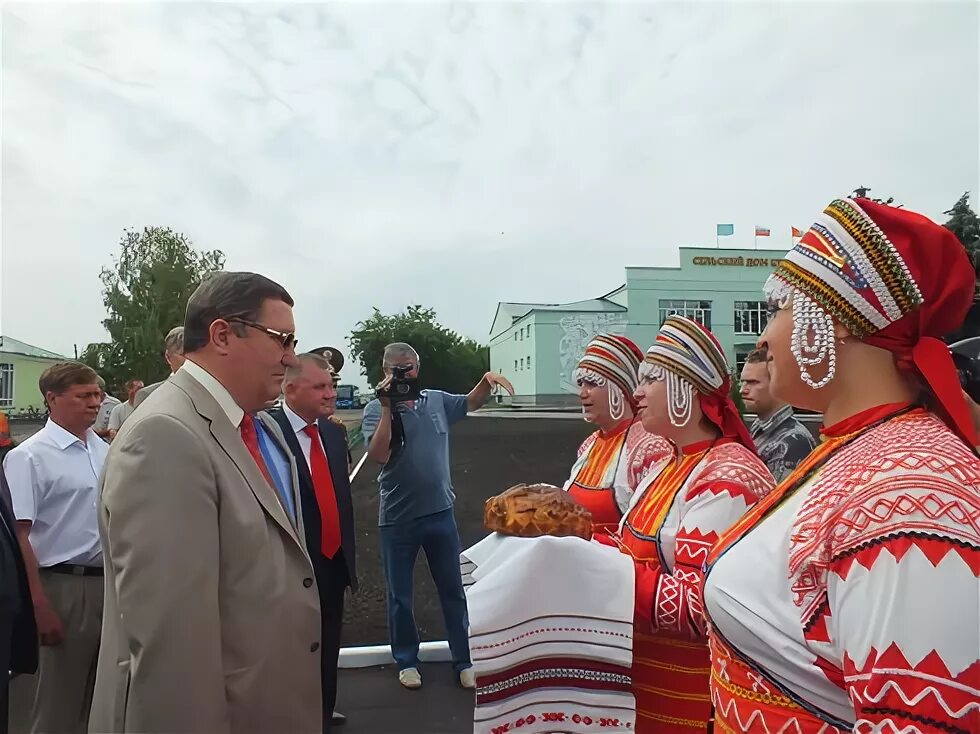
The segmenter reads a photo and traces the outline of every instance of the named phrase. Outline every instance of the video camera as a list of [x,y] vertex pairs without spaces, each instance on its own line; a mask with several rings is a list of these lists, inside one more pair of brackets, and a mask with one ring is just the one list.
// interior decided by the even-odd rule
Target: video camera
[[413,401],[420,398],[420,389],[417,377],[407,377],[413,368],[404,366],[393,366],[392,371],[392,379],[386,388],[377,391],[379,397],[388,398],[392,403]]
[[975,402],[980,403],[980,337],[972,337],[953,344],[949,347],[958,375],[961,387],[971,398]]

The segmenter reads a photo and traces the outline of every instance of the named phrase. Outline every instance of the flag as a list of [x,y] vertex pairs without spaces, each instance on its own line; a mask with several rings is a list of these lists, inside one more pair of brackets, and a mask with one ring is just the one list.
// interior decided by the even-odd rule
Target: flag
[[755,226],[755,237],[770,237],[770,229],[765,227]]
[[792,237],[795,238],[800,238],[803,236],[804,232],[801,230],[795,227],[791,227],[792,231]]
[[717,231],[716,229],[717,236],[730,236],[734,234],[734,224],[717,224]]

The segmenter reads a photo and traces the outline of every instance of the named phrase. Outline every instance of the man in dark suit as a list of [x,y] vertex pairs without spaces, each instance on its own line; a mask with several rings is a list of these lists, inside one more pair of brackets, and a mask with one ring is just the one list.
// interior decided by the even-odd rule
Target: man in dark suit
[[284,405],[269,412],[280,426],[298,467],[301,504],[307,545],[319,591],[322,619],[322,644],[321,655],[323,710],[325,730],[345,723],[345,716],[334,712],[337,687],[337,668],[340,646],[344,596],[347,586],[356,591],[354,522],[348,470],[346,432],[328,418],[336,411],[335,375],[328,360],[318,354],[298,354],[299,365],[287,370],[283,384]]
[[0,734],[6,734],[8,727],[8,671],[12,674],[33,674],[37,671],[39,651],[37,631],[31,594],[22,552],[17,539],[9,489],[4,473],[0,469],[0,674],[3,678],[0,682]]

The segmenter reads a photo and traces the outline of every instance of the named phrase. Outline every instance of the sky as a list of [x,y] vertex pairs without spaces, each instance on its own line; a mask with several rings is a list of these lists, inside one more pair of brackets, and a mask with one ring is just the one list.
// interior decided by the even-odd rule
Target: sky
[[6,335],[67,355],[105,337],[99,271],[111,262],[125,228],[166,225],[186,234],[198,248],[224,250],[228,269],[258,271],[279,281],[293,294],[300,345],[342,347],[355,324],[377,308],[390,313],[415,303],[433,307],[444,325],[485,344],[498,301],[565,302],[596,297],[623,283],[625,266],[676,265],[678,246],[714,246],[716,223],[735,224],[731,246],[751,246],[754,225],[772,228],[772,247],[790,247],[790,226],[807,227],[830,200],[863,184],[937,220],[968,189],[975,208],[980,172],[980,6],[973,2],[786,2],[747,2],[198,4],[194,3],[3,3],[0,57],[0,329]]

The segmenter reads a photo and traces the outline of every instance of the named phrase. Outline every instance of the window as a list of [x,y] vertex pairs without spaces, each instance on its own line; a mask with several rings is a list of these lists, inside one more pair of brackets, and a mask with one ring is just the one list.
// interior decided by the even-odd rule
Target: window
[[527,366],[529,370],[531,367],[531,356],[528,356],[527,359]]
[[520,367],[522,371],[524,368],[524,360],[522,357],[520,360]]
[[680,315],[689,317],[697,321],[710,330],[711,326],[711,301],[679,300],[665,300],[661,299],[659,303],[661,326],[669,315]]
[[13,404],[13,396],[14,364],[4,363],[0,365],[0,407],[11,407]]
[[530,325],[527,325],[526,330],[526,334],[529,339],[531,334],[531,329]]
[[736,349],[736,358],[735,375],[740,376],[750,351],[746,351],[741,349]]
[[758,301],[736,301],[734,305],[734,330],[736,334],[743,334],[760,335],[765,328],[768,318],[767,303]]
[[516,372],[518,369],[518,360],[515,359],[514,362],[514,368]]

